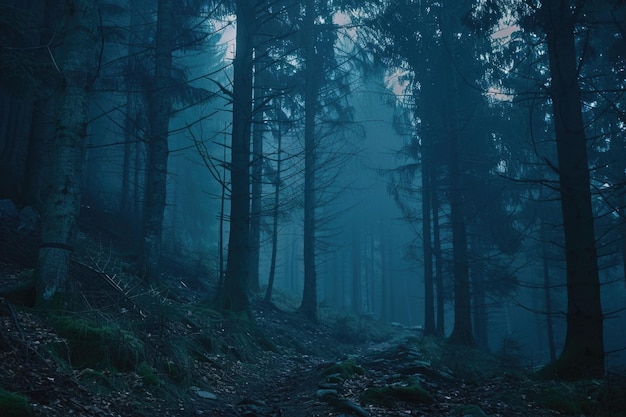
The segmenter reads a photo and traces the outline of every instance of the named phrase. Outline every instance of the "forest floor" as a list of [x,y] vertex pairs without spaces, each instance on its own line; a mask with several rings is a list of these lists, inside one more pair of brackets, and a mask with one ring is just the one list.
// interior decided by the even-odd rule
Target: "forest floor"
[[[423,338],[419,330],[368,319],[325,312],[316,324],[305,321],[278,295],[280,308],[253,300],[251,317],[219,314],[198,296],[203,290],[190,288],[181,275],[176,278],[180,284],[166,292],[141,289],[124,270],[122,262],[84,256],[72,268],[82,300],[79,308],[67,313],[46,313],[20,305],[20,299],[0,300],[0,416],[22,416],[149,417],[226,416],[306,417],[311,416],[505,416],[626,416],[626,383],[617,379],[570,382],[540,381],[533,378],[531,372],[518,366],[514,346],[508,351],[493,355],[473,349],[451,345],[434,338]],[[6,260],[0,262],[0,288],[7,288],[27,278],[32,271]],[[116,264],[117,273],[104,271]]]

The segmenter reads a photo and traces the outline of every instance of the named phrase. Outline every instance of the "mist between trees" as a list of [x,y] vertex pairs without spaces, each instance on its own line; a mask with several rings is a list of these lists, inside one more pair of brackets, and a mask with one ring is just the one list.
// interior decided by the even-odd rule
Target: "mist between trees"
[[596,377],[624,365],[626,257],[625,37],[626,5],[612,1],[323,1],[231,1],[227,2],[158,0],[45,2],[5,0],[0,6],[0,128],[0,194],[5,219],[27,206],[41,217],[36,256],[37,303],[44,308],[68,308],[69,265],[81,233],[92,233],[122,242],[135,273],[154,289],[180,285],[177,273],[190,270],[194,285],[209,292],[212,304],[224,310],[247,312],[252,298],[271,302],[274,288],[298,296],[302,303],[295,307],[307,320],[317,321],[327,308],[423,327],[423,333],[447,337],[450,342],[495,350],[506,340],[517,340],[525,357],[558,377]]

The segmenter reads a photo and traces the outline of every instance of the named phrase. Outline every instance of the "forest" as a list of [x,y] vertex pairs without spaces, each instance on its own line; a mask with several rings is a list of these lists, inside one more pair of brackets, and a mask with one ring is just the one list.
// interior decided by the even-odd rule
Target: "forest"
[[626,416],[626,2],[617,0],[64,0],[0,0],[0,416],[401,416]]

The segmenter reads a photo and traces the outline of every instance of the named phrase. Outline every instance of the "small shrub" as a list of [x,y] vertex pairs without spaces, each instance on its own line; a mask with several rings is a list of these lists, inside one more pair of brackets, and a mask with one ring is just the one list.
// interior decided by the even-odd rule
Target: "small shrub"
[[96,368],[110,365],[119,370],[132,370],[140,362],[144,355],[144,346],[142,342],[129,332],[122,329],[116,324],[102,325],[83,318],[71,319],[67,318],[60,320],[57,324],[59,335],[67,340],[69,347],[69,356],[72,366],[80,369],[88,367]]
[[352,360],[346,360],[332,365],[327,368],[323,373],[325,376],[339,374],[342,378],[347,379],[355,375],[366,375],[366,370]]
[[164,385],[164,381],[157,375],[156,371],[153,367],[146,363],[142,361],[137,367],[136,373],[141,379],[144,385],[149,387],[160,386]]

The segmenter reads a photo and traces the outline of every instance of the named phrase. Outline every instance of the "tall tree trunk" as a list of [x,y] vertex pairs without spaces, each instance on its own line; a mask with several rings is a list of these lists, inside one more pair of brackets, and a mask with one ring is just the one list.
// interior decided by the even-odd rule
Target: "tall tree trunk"
[[422,190],[421,194],[422,198],[422,218],[424,270],[423,269],[424,289],[424,336],[430,336],[436,333],[434,310],[434,294],[433,271],[433,260],[431,230],[431,220],[430,161],[429,145],[428,142],[431,138],[422,141],[421,151],[422,157],[421,172]]
[[488,338],[488,318],[485,295],[485,283],[481,272],[478,271],[472,275],[472,296],[473,318],[473,326],[476,346],[481,349],[487,350],[489,349]]
[[[31,123],[25,171],[24,202],[41,210],[46,199],[44,181],[45,173],[49,172],[49,159],[47,155],[52,151],[55,127],[55,118],[57,101],[55,95],[57,86],[49,86],[49,90],[40,92],[33,106],[33,117]],[[44,30],[40,37],[40,44],[47,44],[51,39],[55,38],[58,24],[62,19],[63,5],[54,0],[46,0],[43,21]],[[52,61],[49,67],[53,67]]]
[[169,123],[171,111],[172,65],[174,26],[173,14],[175,10],[173,0],[158,0],[157,25],[155,40],[155,75],[153,89],[148,107],[149,117],[148,159],[146,177],[146,184],[142,246],[142,260],[146,281],[152,284],[160,284],[161,280],[160,264],[162,228],[164,213],[166,205]]
[[437,318],[436,323],[436,334],[441,337],[445,336],[444,292],[443,275],[443,267],[441,243],[440,233],[439,210],[439,200],[436,187],[434,181],[434,171],[431,164],[431,173],[430,178],[431,182],[430,187],[432,199],[433,235],[433,249],[435,261],[435,279],[437,306],[436,314]]
[[450,182],[450,215],[452,230],[453,256],[454,296],[454,326],[448,341],[455,344],[474,345],[471,322],[470,283],[469,276],[469,268],[467,250],[467,233],[464,212],[464,207],[461,177],[461,170],[459,158],[459,141],[454,110],[453,106],[448,113],[448,119],[450,123],[450,129],[447,133],[449,146],[448,153],[448,158]]
[[259,46],[263,41],[257,38],[257,46],[255,50],[254,77],[254,109],[252,117],[252,136],[251,203],[250,236],[251,241],[250,254],[249,289],[252,293],[256,293],[260,290],[259,273],[261,231],[263,178],[263,144],[265,129],[264,121],[265,93],[267,89],[267,67],[267,53],[264,48]]
[[63,32],[63,46],[56,56],[63,79],[63,85],[59,91],[56,118],[56,128],[50,163],[51,167],[46,201],[44,206],[41,241],[38,257],[37,301],[43,308],[62,308],[68,305],[67,295],[70,290],[69,269],[77,232],[77,218],[80,210],[82,166],[85,150],[86,131],[89,118],[89,90],[92,84],[97,60],[97,15],[94,2],[87,0],[75,0],[66,11]]
[[317,321],[317,287],[315,251],[316,240],[315,199],[316,194],[315,185],[316,157],[315,122],[318,104],[318,82],[319,78],[317,60],[315,49],[316,38],[314,21],[315,17],[315,0],[306,0],[303,33],[305,40],[304,50],[305,56],[305,116],[304,139],[305,143],[304,196],[304,240],[303,244],[304,266],[304,284],[302,301],[300,310],[306,318],[312,321]]
[[250,200],[249,196],[250,180],[250,143],[253,95],[253,39],[256,2],[237,0],[236,5],[237,22],[236,33],[236,53],[234,61],[232,142],[231,151],[231,209],[226,274],[223,288],[217,298],[222,309],[234,311],[247,311],[249,307],[248,290],[249,278],[250,228]]
[[282,131],[280,127],[277,130],[277,155],[274,201],[272,217],[273,222],[272,227],[272,244],[269,276],[267,289],[265,296],[265,302],[270,303],[275,279],[275,274],[277,258],[278,227],[278,223],[281,183],[281,177],[282,161],[281,157],[282,149]]
[[460,127],[461,112],[460,103],[463,103],[463,95],[467,89],[461,80],[456,68],[457,63],[452,55],[470,52],[467,46],[462,43],[465,39],[458,39],[455,32],[461,12],[459,7],[462,3],[454,1],[449,1],[442,6],[443,12],[440,18],[440,28],[443,32],[439,55],[440,67],[444,73],[437,79],[444,97],[442,104],[445,116],[444,123],[444,143],[448,146],[447,156],[449,187],[450,218],[452,234],[452,251],[454,294],[454,326],[448,340],[452,343],[467,345],[474,345],[471,318],[471,300],[469,271],[466,214],[467,207],[465,201],[463,180],[465,172],[460,159],[461,146],[460,137],[462,133],[466,139],[472,138],[467,131]]
[[467,255],[467,231],[465,227],[465,218],[463,214],[463,200],[461,188],[461,176],[459,164],[458,146],[456,132],[452,132],[450,142],[450,220],[452,224],[452,257],[454,281],[454,325],[448,341],[456,344],[473,345],[472,326],[471,318],[469,269]]
[[[550,272],[548,255],[547,242],[544,238],[542,246],[543,281],[546,317],[546,327],[549,351],[550,359],[553,362],[556,358],[556,353],[554,340],[554,336],[552,315],[551,284]],[[541,227],[544,227],[543,222]]]
[[568,306],[566,339],[561,356],[545,371],[564,378],[594,378],[604,376],[603,316],[602,311],[593,214],[592,208],[586,138],[581,108],[580,89],[578,83],[578,69],[574,33],[577,10],[572,9],[569,0],[543,0],[541,10],[544,20],[550,65],[551,85],[550,89],[556,137],[561,204],[565,237]]
[[138,154],[145,150],[141,144],[145,138],[143,132],[147,130],[144,114],[146,110],[145,94],[136,92],[142,88],[139,78],[145,76],[144,62],[148,57],[141,53],[144,43],[149,43],[147,30],[140,28],[149,27],[141,16],[146,10],[147,6],[145,1],[131,3],[130,18],[131,34],[128,39],[127,73],[125,74],[126,100],[124,126],[124,150],[121,185],[120,205],[119,209],[121,217],[129,228],[128,232],[131,239],[131,247],[139,252],[142,230],[141,226],[143,221],[135,195],[138,193],[137,189],[142,186],[137,181],[141,167],[136,163],[139,159]]
[[383,320],[389,320],[389,282],[391,278],[391,264],[390,260],[391,256],[389,233],[389,230],[383,225],[381,235],[381,281],[380,304],[381,302],[380,317]]
[[362,299],[361,288],[361,238],[358,226],[356,224],[352,226],[352,241],[350,247],[352,268],[351,266],[352,277],[351,300],[352,312],[357,315],[361,315],[361,303]]

